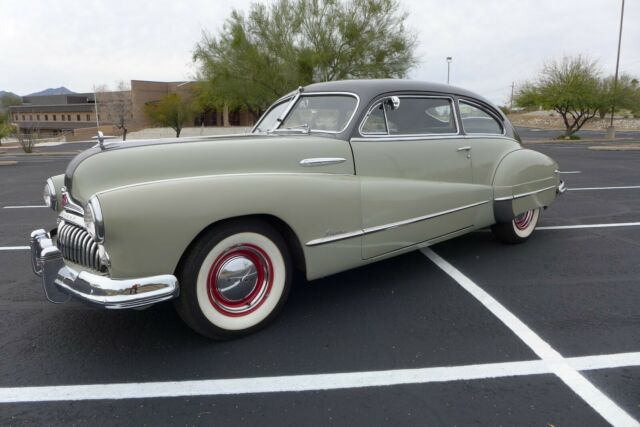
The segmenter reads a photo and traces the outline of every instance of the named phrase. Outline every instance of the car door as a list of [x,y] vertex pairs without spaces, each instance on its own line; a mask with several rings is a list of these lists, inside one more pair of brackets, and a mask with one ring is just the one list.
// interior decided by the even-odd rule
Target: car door
[[506,136],[505,125],[498,112],[478,101],[467,99],[458,99],[460,121],[467,140],[467,145],[471,147],[473,179],[474,184],[478,186],[479,191],[483,191],[487,198],[493,198],[493,179],[497,166],[507,153],[521,148],[518,142],[511,138]]
[[370,108],[359,128],[358,136],[350,140],[354,156],[356,173],[361,183],[363,238],[362,257],[366,259],[382,255],[459,231],[470,228],[474,221],[474,208],[480,201],[474,191],[469,146],[459,130],[453,98],[442,96],[401,95],[381,99]]

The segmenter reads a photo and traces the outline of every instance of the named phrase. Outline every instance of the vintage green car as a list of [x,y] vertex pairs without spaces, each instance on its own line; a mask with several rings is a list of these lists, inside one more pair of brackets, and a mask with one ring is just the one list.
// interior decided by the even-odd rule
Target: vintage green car
[[72,298],[110,309],[140,308],[173,298],[181,318],[197,332],[215,339],[229,339],[257,330],[270,321],[283,306],[291,286],[294,269],[300,270],[311,280],[384,259],[490,226],[498,239],[512,244],[526,240],[534,231],[541,208],[547,208],[565,188],[554,160],[536,151],[524,149],[508,119],[488,101],[468,91],[450,86],[402,80],[354,80],[313,84],[294,91],[272,104],[249,134],[218,137],[103,143],[82,153],[71,161],[65,173],[46,180],[44,202],[59,213],[57,228],[47,232],[41,229],[31,234],[33,272],[41,276],[48,300],[59,303]]

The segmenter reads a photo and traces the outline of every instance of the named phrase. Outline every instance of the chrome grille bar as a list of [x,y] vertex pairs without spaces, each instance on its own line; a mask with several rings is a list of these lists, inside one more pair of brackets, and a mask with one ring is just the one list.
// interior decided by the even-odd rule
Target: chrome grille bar
[[106,267],[101,263],[98,249],[98,245],[88,231],[74,224],[61,222],[58,232],[57,242],[56,243],[58,248],[62,254],[63,258],[70,261],[101,272],[106,271]]

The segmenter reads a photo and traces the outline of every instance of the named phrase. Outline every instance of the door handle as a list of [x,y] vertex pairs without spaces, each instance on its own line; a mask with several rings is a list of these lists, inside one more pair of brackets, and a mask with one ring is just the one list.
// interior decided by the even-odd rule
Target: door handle
[[300,165],[304,167],[323,166],[338,164],[345,162],[347,160],[344,158],[307,158],[309,159],[304,159],[299,162]]
[[465,146],[463,147],[457,148],[456,152],[457,151],[459,152],[464,151],[470,151],[472,147],[470,146]]

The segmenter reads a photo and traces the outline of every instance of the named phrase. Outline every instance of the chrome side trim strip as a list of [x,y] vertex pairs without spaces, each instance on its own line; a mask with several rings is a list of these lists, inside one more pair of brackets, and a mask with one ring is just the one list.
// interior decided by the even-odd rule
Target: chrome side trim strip
[[387,230],[423,221],[463,210],[489,203],[491,201],[483,201],[447,210],[426,215],[405,220],[373,227],[366,228],[362,230],[347,232],[312,240],[306,243],[306,246],[314,246],[361,236]]
[[306,167],[321,166],[337,164],[343,163],[347,160],[344,158],[307,158],[309,159],[304,159],[299,162],[300,165]]
[[93,196],[97,196],[114,191],[141,186],[150,185],[168,182],[194,180],[221,177],[257,176],[355,176],[352,174],[330,173],[316,172],[267,172],[264,173],[258,172],[252,173],[239,173],[217,174],[193,176],[169,178],[165,179],[148,181],[124,185],[99,191]]
[[511,196],[507,196],[493,199],[496,201],[512,200],[524,197],[542,192],[552,189],[557,188],[555,187],[557,186],[553,185],[552,186],[546,187],[542,189],[519,194]]

